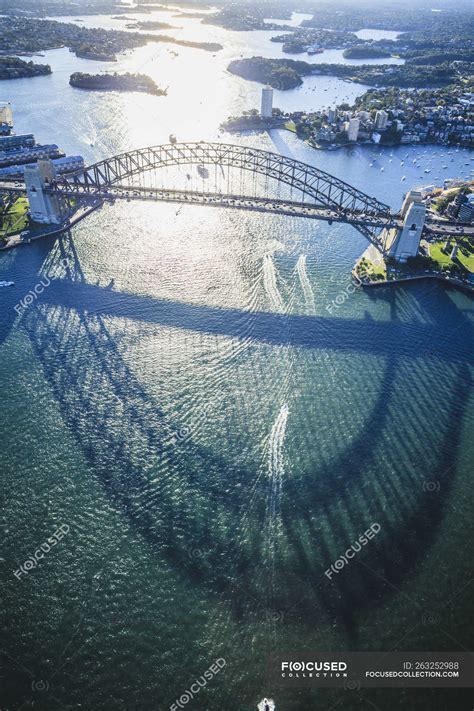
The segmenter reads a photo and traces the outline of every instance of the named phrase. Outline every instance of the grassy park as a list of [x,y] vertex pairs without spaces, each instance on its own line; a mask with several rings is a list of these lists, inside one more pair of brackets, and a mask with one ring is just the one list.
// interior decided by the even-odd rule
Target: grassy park
[[431,259],[437,262],[440,270],[444,268],[451,268],[456,264],[461,265],[470,273],[474,273],[474,250],[472,242],[467,239],[462,239],[458,241],[458,249],[455,262],[454,263],[450,256],[452,248],[445,251],[446,240],[440,241],[430,244],[429,250]]
[[10,206],[6,208],[0,207],[0,240],[4,241],[6,238],[23,230],[28,226],[29,218],[27,214],[28,208],[28,203],[26,198],[20,198]]

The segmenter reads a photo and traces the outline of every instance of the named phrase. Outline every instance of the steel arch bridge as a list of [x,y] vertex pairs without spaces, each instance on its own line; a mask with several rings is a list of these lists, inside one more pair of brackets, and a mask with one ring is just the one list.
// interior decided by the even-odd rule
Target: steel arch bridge
[[[260,149],[228,144],[199,142],[170,144],[143,148],[123,153],[91,165],[82,170],[58,179],[51,184],[49,192],[78,200],[148,199],[234,207],[238,208],[350,223],[369,239],[374,240],[384,227],[395,226],[396,218],[385,204],[331,175],[315,167],[287,157]],[[224,167],[238,169],[273,179],[297,191],[302,196],[300,201],[275,199],[268,195],[258,197],[225,192],[186,189],[180,190],[151,187],[142,187],[126,183],[130,179],[167,166],[193,166],[191,165]]]

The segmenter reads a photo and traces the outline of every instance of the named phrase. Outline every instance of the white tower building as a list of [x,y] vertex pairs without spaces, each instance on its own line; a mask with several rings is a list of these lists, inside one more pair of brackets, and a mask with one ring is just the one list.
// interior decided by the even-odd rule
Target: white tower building
[[388,114],[386,111],[382,110],[378,110],[376,113],[375,118],[375,128],[379,130],[383,130],[386,128],[388,119]]
[[273,102],[273,89],[270,87],[266,87],[262,89],[261,98],[261,118],[272,118]]
[[12,109],[10,103],[0,103],[0,124],[7,124],[11,129],[13,126],[13,116]]
[[356,141],[358,136],[360,125],[360,119],[355,117],[349,120],[347,132],[349,141]]

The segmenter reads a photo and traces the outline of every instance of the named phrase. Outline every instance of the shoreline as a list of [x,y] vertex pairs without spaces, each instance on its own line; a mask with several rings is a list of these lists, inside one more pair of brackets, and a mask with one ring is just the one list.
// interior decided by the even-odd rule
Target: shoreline
[[18,234],[10,236],[6,244],[0,246],[0,251],[4,251],[15,248],[28,245],[37,240],[47,237],[56,236],[65,232],[75,226],[97,209],[101,207],[103,203],[101,202],[98,204],[84,208],[78,210],[75,216],[68,221],[68,223],[51,230],[25,238],[20,238]]
[[332,152],[344,148],[358,148],[377,149],[375,148],[390,149],[417,146],[433,146],[451,148],[461,148],[469,150],[469,147],[458,143],[443,143],[428,141],[421,141],[406,143],[396,143],[378,144],[368,141],[360,142],[356,141],[339,144],[330,144],[326,145],[313,143],[310,139],[300,138],[295,131],[287,127],[284,123],[281,125],[261,127],[257,125],[251,128],[235,128],[225,127],[225,121],[221,126],[222,130],[230,134],[261,133],[272,130],[284,130],[295,135],[298,139],[311,148],[316,150]]
[[464,290],[470,293],[474,293],[474,283],[451,276],[446,274],[444,275],[428,270],[423,273],[413,274],[409,274],[405,276],[398,276],[392,279],[368,280],[361,279],[356,270],[361,260],[370,252],[371,244],[358,258],[351,270],[351,276],[358,287],[365,287],[390,286],[402,283],[426,279],[435,279],[445,284],[447,283],[453,286]]
[[455,287],[463,289],[470,293],[474,292],[474,286],[468,283],[449,276],[443,276],[432,273],[423,274],[404,277],[400,277],[390,280],[367,282],[361,281],[357,275],[353,272],[350,273],[357,279],[357,286],[364,287],[390,286],[393,284],[400,284],[400,283],[426,279],[434,279],[444,283],[448,283]]

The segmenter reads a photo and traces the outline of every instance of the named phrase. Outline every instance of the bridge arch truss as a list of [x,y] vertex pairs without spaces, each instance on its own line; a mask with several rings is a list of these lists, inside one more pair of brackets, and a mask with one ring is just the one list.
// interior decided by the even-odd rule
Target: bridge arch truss
[[356,229],[372,240],[393,217],[388,206],[339,179],[315,167],[284,156],[256,148],[228,144],[199,142],[170,144],[138,149],[123,153],[93,164],[81,171],[56,180],[50,188],[55,192],[70,196],[99,198],[101,194],[105,196],[114,185],[124,189],[123,182],[146,172],[170,166],[215,166],[239,169],[271,178],[299,192],[306,204],[331,209],[340,221],[353,222]]

